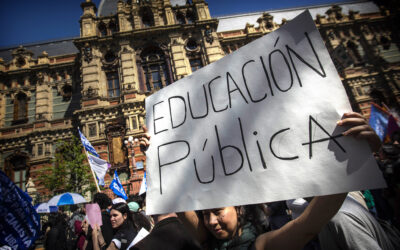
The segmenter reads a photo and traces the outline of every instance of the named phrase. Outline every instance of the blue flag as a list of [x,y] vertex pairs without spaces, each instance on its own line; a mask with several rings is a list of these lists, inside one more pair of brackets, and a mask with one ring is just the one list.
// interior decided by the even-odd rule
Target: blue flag
[[373,104],[371,104],[371,110],[369,122],[370,125],[382,141],[384,141],[385,138],[387,133],[388,127],[388,125],[389,115],[379,108],[377,107]]
[[126,200],[128,199],[128,198],[125,192],[118,176],[117,171],[115,171],[113,180],[112,181],[109,187],[117,196],[121,197]]
[[29,249],[40,235],[40,218],[31,203],[32,200],[30,196],[18,187],[6,176],[4,172],[0,171],[0,245],[6,245],[14,249]]
[[78,127],[78,130],[80,137],[82,143],[86,151],[91,153],[93,155],[99,158],[100,158],[100,157],[97,153],[93,146],[91,144],[89,140],[87,140],[87,139],[79,129]]

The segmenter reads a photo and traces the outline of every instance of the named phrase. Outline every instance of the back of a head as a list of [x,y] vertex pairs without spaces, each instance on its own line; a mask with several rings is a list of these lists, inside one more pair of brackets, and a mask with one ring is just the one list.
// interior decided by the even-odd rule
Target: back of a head
[[151,229],[151,224],[149,220],[146,216],[139,212],[131,212],[132,219],[135,227],[138,232],[141,228],[144,228],[148,231],[152,230]]
[[97,193],[94,195],[93,202],[96,203],[97,203],[102,210],[107,209],[111,204],[112,206],[112,202],[111,200],[106,194],[102,193]]

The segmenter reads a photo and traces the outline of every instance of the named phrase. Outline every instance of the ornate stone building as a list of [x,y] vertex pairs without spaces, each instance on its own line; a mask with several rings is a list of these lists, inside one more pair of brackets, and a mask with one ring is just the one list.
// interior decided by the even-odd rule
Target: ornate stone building
[[[80,128],[101,156],[113,164],[105,183],[110,182],[113,171],[117,170],[124,185],[130,193],[137,193],[145,170],[145,158],[137,145],[128,148],[123,142],[130,136],[136,138],[142,135],[145,115],[144,100],[147,96],[202,67],[219,59],[246,44],[278,28],[306,8],[278,10],[212,18],[205,0],[134,0],[128,1],[102,0],[98,8],[89,0],[81,4],[82,11],[80,37],[0,49],[0,166],[19,186],[31,193],[47,191],[36,181],[39,169],[50,165],[54,154],[56,141],[70,138]],[[398,108],[400,84],[400,59],[398,31],[398,8],[395,3],[392,11],[369,1],[359,1],[333,6],[324,5],[308,7],[315,21],[337,67],[354,109],[368,116],[371,97],[379,98],[392,108]],[[133,168],[133,151],[136,164]]]

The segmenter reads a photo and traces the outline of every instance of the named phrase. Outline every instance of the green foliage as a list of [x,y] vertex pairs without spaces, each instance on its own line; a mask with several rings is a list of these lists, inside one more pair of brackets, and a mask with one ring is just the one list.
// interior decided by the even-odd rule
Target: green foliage
[[43,170],[38,180],[54,195],[65,192],[72,192],[84,194],[88,191],[93,191],[96,189],[93,177],[79,138],[73,135],[72,138],[57,142],[55,156],[51,167]]

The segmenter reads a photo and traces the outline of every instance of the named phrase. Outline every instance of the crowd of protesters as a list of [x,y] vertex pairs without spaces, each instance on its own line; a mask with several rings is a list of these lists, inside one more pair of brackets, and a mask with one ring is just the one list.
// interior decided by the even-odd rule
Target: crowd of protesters
[[[51,216],[43,228],[46,249],[77,249],[81,250],[104,249],[247,249],[400,249],[399,227],[399,196],[400,132],[394,133],[389,143],[381,146],[380,141],[362,116],[356,113],[346,114],[338,124],[351,126],[344,134],[367,140],[373,150],[388,185],[386,189],[374,190],[364,190],[347,194],[340,194],[299,199],[262,204],[219,208],[149,216],[145,212],[144,197],[136,195],[129,197],[126,201],[120,198],[112,200],[105,194],[99,193],[94,195],[93,203],[97,203],[101,209],[102,225],[91,227],[85,217],[84,208],[77,209],[69,219],[61,213]],[[134,239],[142,228],[151,233],[134,245]],[[143,144],[148,145],[149,141],[144,137]]]

